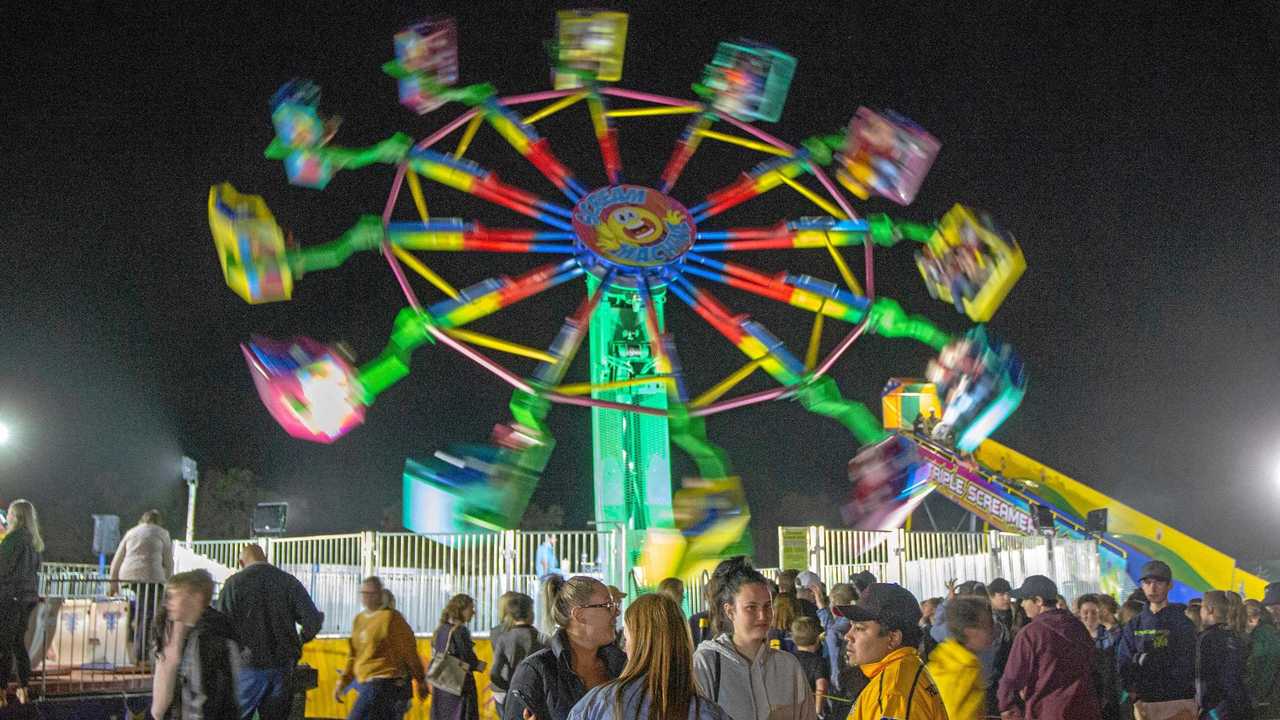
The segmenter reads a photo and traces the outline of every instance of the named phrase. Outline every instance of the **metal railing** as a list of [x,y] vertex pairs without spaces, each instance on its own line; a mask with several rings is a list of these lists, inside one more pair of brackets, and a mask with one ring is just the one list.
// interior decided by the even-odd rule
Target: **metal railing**
[[[499,622],[498,599],[509,590],[537,597],[539,586],[536,563],[539,548],[553,538],[560,573],[591,575],[631,591],[637,589],[636,577],[625,564],[625,530],[610,531],[526,532],[421,535],[406,533],[364,533],[293,538],[258,539],[270,561],[299,578],[326,616],[323,634],[346,634],[360,608],[357,584],[365,577],[378,574],[396,599],[397,607],[418,634],[432,633],[449,598],[463,592],[477,601],[473,632],[481,636]],[[847,581],[853,574],[867,569],[883,581],[898,582],[921,598],[943,595],[949,579],[989,581],[999,575],[1016,584],[1031,573],[1051,575],[1068,598],[1097,589],[1098,565],[1096,542],[997,533],[866,531],[808,527],[810,567],[829,585]],[[207,560],[223,564],[230,573],[246,540],[202,541],[182,546]],[[690,612],[701,609],[705,576],[686,578],[686,605]],[[761,568],[766,577],[776,578],[778,568]]]
[[1070,598],[1099,589],[1099,564],[1098,547],[1096,541],[990,532],[986,533],[881,531],[860,531],[817,527],[809,535],[817,539],[817,546],[810,548],[811,568],[817,571],[828,585],[846,581],[856,572],[869,569],[880,581],[898,582],[922,599],[946,594],[946,583],[952,579],[988,582],[996,577],[1004,577],[1016,585],[1028,575],[1043,574],[1054,578],[1064,596]]
[[154,620],[162,604],[163,586],[158,584],[121,582],[115,585],[97,572],[97,566],[70,569],[54,564],[52,572],[41,572],[39,579],[41,600],[32,611],[28,646],[33,672],[32,686],[40,696],[101,692],[124,692],[145,690],[150,687],[150,673],[154,634]]
[[175,544],[205,561],[215,562],[228,574],[235,569],[243,546],[252,541],[262,546],[269,562],[299,578],[325,616],[322,634],[349,634],[353,618],[362,610],[357,587],[364,578],[377,574],[396,599],[396,606],[417,634],[434,632],[447,601],[458,593],[470,595],[476,602],[477,613],[471,627],[480,636],[499,623],[498,600],[504,592],[517,591],[536,597],[539,589],[536,562],[539,546],[553,540],[559,571],[565,575],[586,574],[622,586],[620,531],[570,531],[536,532],[507,531],[500,533],[417,534],[364,532],[352,534],[283,538],[181,542]]

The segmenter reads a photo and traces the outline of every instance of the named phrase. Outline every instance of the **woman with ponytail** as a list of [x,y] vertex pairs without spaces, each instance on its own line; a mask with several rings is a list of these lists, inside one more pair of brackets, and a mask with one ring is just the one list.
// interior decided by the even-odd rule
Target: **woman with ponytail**
[[670,596],[659,593],[641,596],[626,609],[624,630],[628,657],[625,667],[617,680],[590,691],[572,710],[568,720],[730,720],[727,714],[714,703],[698,694],[693,675],[692,646],[681,609]]
[[790,653],[770,648],[767,639],[773,620],[772,599],[767,581],[743,556],[722,561],[711,578],[715,601],[712,610],[719,632],[715,639],[702,642],[694,654],[694,670],[699,686],[707,697],[721,706],[733,720],[775,720],[782,718],[797,720],[816,720],[816,710],[813,695],[799,661]]
[[543,603],[556,627],[548,647],[525,658],[516,669],[504,702],[504,720],[525,720],[528,716],[541,720],[566,720],[572,708],[590,690],[618,678],[627,659],[615,643],[615,627],[619,606],[606,586],[598,580],[587,576],[576,576],[566,579],[552,574],[543,584]]

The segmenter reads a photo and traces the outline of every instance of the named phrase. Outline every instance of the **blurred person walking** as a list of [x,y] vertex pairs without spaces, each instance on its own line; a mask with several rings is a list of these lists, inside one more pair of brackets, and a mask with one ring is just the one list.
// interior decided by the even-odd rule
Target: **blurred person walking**
[[240,649],[234,628],[227,617],[211,606],[214,583],[208,571],[202,569],[176,574],[166,584],[163,613],[165,622],[157,640],[158,647],[152,693],[152,718],[168,720],[232,720],[241,717],[238,701],[237,683],[240,672]]
[[627,661],[617,679],[589,690],[570,712],[568,720],[731,720],[728,714],[712,701],[699,693],[693,670],[693,649],[687,634],[682,610],[670,595],[660,592],[639,597],[627,609],[624,619],[625,644],[628,649]]
[[937,685],[950,720],[980,720],[987,715],[987,685],[983,679],[979,653],[990,647],[996,632],[996,622],[986,601],[977,597],[958,597],[948,603],[945,618],[950,637],[935,647],[927,662],[928,670]]
[[1196,630],[1186,615],[1184,605],[1169,602],[1168,596],[1172,585],[1172,571],[1166,563],[1154,559],[1144,565],[1141,572],[1140,590],[1147,603],[1140,614],[1125,624],[1117,649],[1117,660],[1120,682],[1133,701],[1136,720],[1194,720],[1198,713],[1195,697]]
[[816,720],[814,700],[799,661],[789,653],[773,649],[767,639],[772,626],[773,610],[768,581],[742,555],[720,562],[712,577],[717,625],[721,632],[715,639],[701,643],[694,654],[695,675],[701,688],[735,720],[776,720],[783,717],[798,720]]
[[229,577],[219,593],[217,607],[230,621],[241,643],[243,662],[238,679],[239,703],[244,720],[249,720],[256,712],[261,720],[281,720],[288,717],[291,705],[290,679],[302,655],[302,647],[318,634],[323,624],[324,614],[318,610],[300,581],[293,576],[268,563],[263,549],[258,544],[248,544],[242,549],[239,560],[241,569]]
[[561,577],[555,574],[544,583],[544,602],[557,628],[546,648],[527,656],[514,671],[504,703],[504,720],[523,720],[527,711],[539,720],[566,720],[572,708],[590,690],[617,678],[625,665],[626,657],[616,645],[614,629],[619,607],[605,584],[588,576]]
[[24,704],[29,700],[28,690],[31,673],[31,663],[25,638],[30,616],[38,601],[38,574],[44,545],[34,504],[27,500],[21,499],[12,502],[7,510],[8,532],[0,543],[0,707],[7,705],[7,694],[11,670],[16,667],[18,684],[15,694],[18,703]]
[[449,600],[441,614],[440,621],[433,635],[432,646],[433,655],[440,654],[451,656],[458,659],[468,668],[461,694],[456,694],[442,687],[434,686],[435,692],[430,709],[431,720],[479,720],[478,692],[473,673],[485,670],[485,663],[475,655],[474,644],[467,623],[475,616],[475,600],[466,594],[456,594]]
[[158,608],[162,601],[164,585],[174,573],[174,566],[172,542],[168,531],[161,526],[162,516],[158,510],[152,509],[142,513],[138,523],[121,538],[110,567],[108,593],[112,596],[119,596],[121,581],[126,582],[135,593],[130,605],[129,631],[131,635],[135,663],[144,667],[149,663],[146,650],[151,644],[148,634]]
[[358,696],[348,715],[348,720],[400,720],[408,710],[413,682],[417,682],[417,696],[424,700],[429,694],[424,667],[418,652],[413,631],[403,616],[386,602],[387,596],[380,578],[372,576],[362,581],[360,595],[364,609],[353,621],[346,665],[335,691],[335,699],[341,704],[348,689],[354,686]]
[[998,706],[1003,720],[1098,720],[1101,714],[1097,692],[1093,681],[1094,643],[1084,625],[1066,609],[1058,607],[1059,593],[1056,584],[1044,575],[1030,575],[1013,594],[1030,620],[1015,636],[998,688]]

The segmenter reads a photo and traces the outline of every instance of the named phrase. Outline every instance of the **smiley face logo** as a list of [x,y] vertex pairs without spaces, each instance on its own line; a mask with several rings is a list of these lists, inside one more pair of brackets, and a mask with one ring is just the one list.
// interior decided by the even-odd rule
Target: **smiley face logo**
[[657,216],[643,207],[623,206],[612,211],[607,220],[607,232],[619,240],[634,245],[648,245],[661,240],[664,234],[663,227]]
[[673,262],[685,253],[692,244],[695,234],[693,222],[687,210],[674,200],[655,190],[638,186],[620,185],[600,189],[583,198],[573,211],[573,228],[582,247],[603,261],[617,268],[649,268]]

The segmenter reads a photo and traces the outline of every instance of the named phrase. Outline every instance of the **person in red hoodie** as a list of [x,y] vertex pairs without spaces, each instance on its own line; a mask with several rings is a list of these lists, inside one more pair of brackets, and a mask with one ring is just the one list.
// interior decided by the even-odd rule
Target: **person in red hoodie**
[[1084,625],[1068,611],[1058,607],[1058,588],[1052,580],[1042,575],[1031,575],[1013,595],[1019,600],[1030,622],[1015,636],[998,690],[998,704],[1003,720],[1100,720],[1101,713],[1092,675],[1094,643]]

